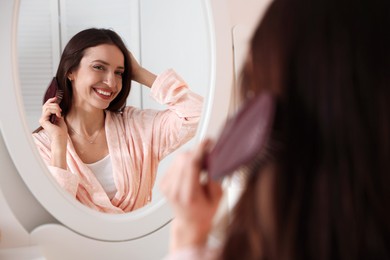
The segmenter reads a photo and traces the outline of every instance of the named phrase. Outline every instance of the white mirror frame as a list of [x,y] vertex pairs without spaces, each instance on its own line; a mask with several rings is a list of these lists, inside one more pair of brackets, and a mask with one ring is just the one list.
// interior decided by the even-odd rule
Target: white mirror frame
[[[0,72],[0,85],[3,92],[0,96],[0,128],[8,150],[16,167],[24,182],[34,196],[49,213],[65,226],[77,233],[90,238],[105,241],[126,241],[139,238],[154,232],[169,223],[173,216],[167,203],[164,198],[151,205],[136,211],[131,214],[112,215],[97,212],[78,203],[57,185],[41,159],[33,141],[25,119],[19,77],[17,58],[17,29],[19,5],[19,0],[0,0]],[[203,0],[209,27],[211,55],[211,75],[209,95],[206,99],[205,109],[199,134],[201,139],[205,137],[215,137],[228,114],[231,89],[233,85],[233,71],[232,44],[227,6],[223,0]]]

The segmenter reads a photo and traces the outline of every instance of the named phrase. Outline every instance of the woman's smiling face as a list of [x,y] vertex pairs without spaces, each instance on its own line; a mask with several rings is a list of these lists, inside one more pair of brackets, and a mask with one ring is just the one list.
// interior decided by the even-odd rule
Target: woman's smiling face
[[125,69],[124,64],[124,57],[118,46],[108,44],[104,44],[86,49],[78,67],[67,76],[72,82],[73,97],[72,108],[81,108],[87,111],[91,111],[95,109],[106,109],[120,92],[122,88],[122,75]]

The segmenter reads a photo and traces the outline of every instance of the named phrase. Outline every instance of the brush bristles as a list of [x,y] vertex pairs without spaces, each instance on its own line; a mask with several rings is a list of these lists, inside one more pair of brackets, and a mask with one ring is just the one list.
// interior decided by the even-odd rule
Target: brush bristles
[[62,100],[64,92],[63,90],[57,90],[56,93],[56,98],[57,96],[56,103],[59,104]]

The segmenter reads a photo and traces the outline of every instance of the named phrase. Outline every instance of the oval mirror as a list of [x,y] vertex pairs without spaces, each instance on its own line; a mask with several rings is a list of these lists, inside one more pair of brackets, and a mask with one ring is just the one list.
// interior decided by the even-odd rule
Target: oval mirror
[[[93,17],[107,10],[94,1],[90,1],[89,9],[98,8],[88,14],[93,18],[82,20],[86,23],[72,24],[74,17],[81,10],[75,5],[76,1],[64,0],[54,1],[44,0],[2,1],[1,46],[1,72],[0,83],[9,90],[9,95],[1,95],[1,130],[10,154],[22,178],[36,199],[62,224],[78,233],[91,238],[108,241],[121,241],[134,239],[147,235],[168,223],[172,217],[170,210],[163,197],[159,194],[158,189],[154,189],[154,199],[150,205],[130,213],[117,215],[99,213],[78,203],[57,185],[40,158],[31,137],[31,130],[36,127],[37,106],[40,108],[43,90],[56,68],[62,44],[77,31],[89,27],[111,27],[121,34],[130,49],[144,66],[157,74],[170,67],[174,68],[187,82],[193,90],[205,98],[204,111],[197,136],[180,150],[186,149],[205,136],[214,136],[227,115],[232,77],[231,42],[227,20],[227,14],[222,1],[160,1],[156,0],[140,1],[115,1],[128,7],[116,9],[124,19],[117,26]],[[128,103],[146,107],[155,107],[147,101],[140,87],[135,87]],[[158,175],[161,175],[173,154],[161,162]],[[37,13],[30,12],[31,17],[26,17],[25,13],[31,3]],[[33,52],[26,51],[26,45],[34,44]],[[218,10],[219,16],[213,16],[213,10]],[[36,26],[34,30],[25,26]],[[36,90],[34,86],[38,86],[42,89]],[[18,19],[19,9],[22,16]],[[47,45],[41,45],[43,40]],[[65,11],[60,15],[59,10]],[[41,65],[45,68],[38,70]],[[37,66],[38,59],[41,63]]]

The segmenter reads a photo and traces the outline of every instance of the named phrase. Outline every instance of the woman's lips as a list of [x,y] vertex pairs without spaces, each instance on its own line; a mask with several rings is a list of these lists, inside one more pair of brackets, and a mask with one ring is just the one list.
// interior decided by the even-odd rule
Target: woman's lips
[[95,93],[100,97],[103,99],[111,99],[111,98],[113,94],[113,92],[111,91],[100,89],[98,89],[94,88]]

